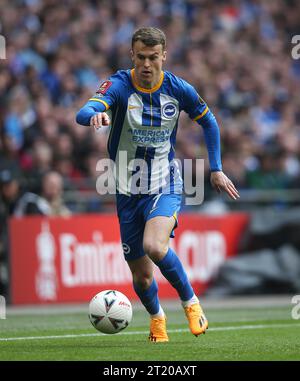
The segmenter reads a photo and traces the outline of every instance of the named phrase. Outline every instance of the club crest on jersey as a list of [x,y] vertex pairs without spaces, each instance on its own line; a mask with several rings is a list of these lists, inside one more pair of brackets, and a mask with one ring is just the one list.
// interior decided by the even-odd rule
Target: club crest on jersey
[[166,103],[162,108],[162,114],[165,118],[170,119],[171,119],[176,115],[177,109],[176,105],[174,103],[170,102],[168,103]]
[[99,88],[96,92],[96,94],[100,94],[104,95],[110,87],[112,84],[112,82],[110,81],[106,81],[102,82],[102,83]]

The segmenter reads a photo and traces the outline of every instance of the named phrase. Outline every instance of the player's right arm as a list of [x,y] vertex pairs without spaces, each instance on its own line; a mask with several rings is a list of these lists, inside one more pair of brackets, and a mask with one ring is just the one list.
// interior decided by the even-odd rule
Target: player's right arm
[[76,123],[86,126],[92,126],[97,129],[103,126],[106,126],[110,124],[109,117],[106,112],[109,109],[116,103],[118,102],[119,98],[120,90],[123,86],[121,74],[117,73],[104,82],[103,81],[96,92],[88,101],[78,112],[76,115]]
[[76,123],[86,126],[93,126],[97,128],[101,127],[103,125],[108,125],[105,124],[107,120],[109,121],[108,115],[105,112],[109,107],[105,105],[102,101],[98,100],[94,96],[80,109],[76,115]]

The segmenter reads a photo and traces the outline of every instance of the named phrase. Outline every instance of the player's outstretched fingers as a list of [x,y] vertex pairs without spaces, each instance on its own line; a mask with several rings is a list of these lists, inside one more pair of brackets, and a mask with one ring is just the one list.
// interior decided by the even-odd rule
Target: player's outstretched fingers
[[222,171],[218,171],[220,172],[216,172],[212,173],[211,178],[211,182],[214,188],[220,193],[221,191],[225,191],[229,196],[231,198],[234,200],[238,199],[240,197],[238,192],[233,183]]
[[230,181],[227,186],[230,193],[231,198],[235,199],[235,200],[239,198],[240,198],[239,192],[237,190],[232,182]]
[[233,199],[235,200],[239,198],[240,197],[238,192],[234,185],[230,179],[226,178],[225,182],[225,186],[223,188],[226,193]]

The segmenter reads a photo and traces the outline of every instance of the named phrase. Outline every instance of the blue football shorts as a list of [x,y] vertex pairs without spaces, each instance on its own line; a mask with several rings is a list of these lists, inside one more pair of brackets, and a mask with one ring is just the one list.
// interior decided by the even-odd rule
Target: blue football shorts
[[169,217],[174,216],[175,220],[175,225],[170,237],[174,237],[174,230],[178,224],[177,215],[180,209],[181,203],[181,194],[169,194],[159,193],[161,194],[145,195],[138,195],[128,196],[120,194],[117,194],[117,212],[119,220],[121,237],[123,250],[126,261],[135,260],[145,255],[143,248],[143,239],[145,224],[150,219],[159,216],[165,216]]

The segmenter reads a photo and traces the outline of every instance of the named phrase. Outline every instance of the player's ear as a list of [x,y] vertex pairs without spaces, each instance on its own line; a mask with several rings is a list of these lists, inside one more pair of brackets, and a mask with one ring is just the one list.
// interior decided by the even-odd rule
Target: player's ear
[[163,51],[163,55],[162,60],[165,61],[166,61],[167,51]]
[[130,56],[132,61],[134,61],[134,53],[132,49],[130,51]]

